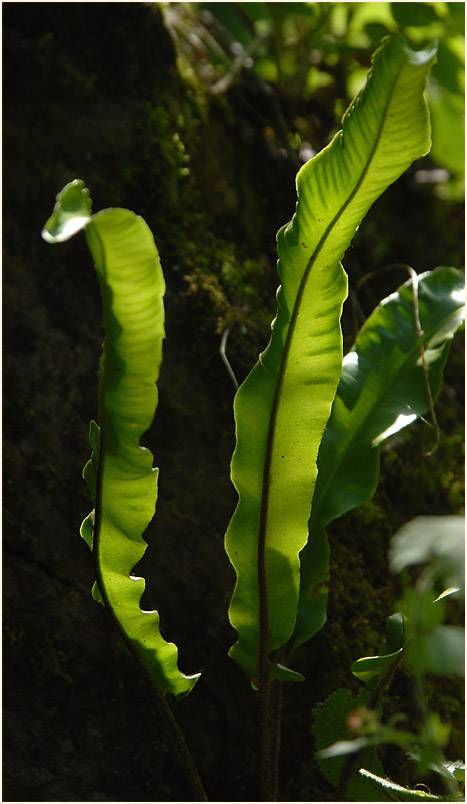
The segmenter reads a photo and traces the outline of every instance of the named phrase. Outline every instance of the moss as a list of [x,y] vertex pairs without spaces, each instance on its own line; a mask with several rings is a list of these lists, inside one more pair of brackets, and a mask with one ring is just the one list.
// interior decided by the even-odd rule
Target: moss
[[[275,313],[274,295],[277,279],[274,265],[265,253],[253,258],[247,249],[244,256],[242,246],[224,236],[222,221],[216,224],[212,216],[212,205],[216,203],[218,176],[223,175],[218,152],[206,154],[202,144],[206,136],[199,100],[186,88],[176,99],[162,105],[146,104],[145,112],[136,129],[132,162],[124,169],[124,177],[130,192],[138,195],[139,203],[134,205],[147,219],[155,233],[167,278],[169,303],[171,299],[184,323],[181,328],[189,334],[195,353],[198,347],[207,354],[212,352],[214,341],[219,347],[219,336],[233,322],[239,322],[229,341],[229,350],[235,355],[241,374],[245,375],[269,339],[269,325]],[[248,203],[241,213],[243,220],[250,220],[251,207]],[[245,189],[244,196],[256,203],[254,190]],[[217,200],[219,210],[226,207],[226,194]],[[144,203],[141,205],[141,187],[144,187]],[[210,184],[202,186],[205,176]]]
[[180,208],[189,202],[190,194],[188,190],[190,171],[190,158],[183,139],[192,133],[192,129],[196,124],[191,116],[187,117],[186,112],[189,106],[179,101],[171,110],[164,105],[147,103],[142,118],[136,128],[134,143],[134,157],[132,163],[123,170],[123,178],[134,191],[140,191],[143,186],[147,202],[151,200],[164,204],[164,214],[178,212],[181,219]]

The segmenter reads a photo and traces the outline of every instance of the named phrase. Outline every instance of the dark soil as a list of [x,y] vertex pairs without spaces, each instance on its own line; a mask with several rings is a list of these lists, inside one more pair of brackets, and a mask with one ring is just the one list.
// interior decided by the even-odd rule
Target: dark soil
[[[234,444],[233,385],[219,357],[219,321],[246,313],[248,334],[234,327],[228,353],[241,381],[266,343],[275,305],[275,232],[293,213],[295,165],[278,157],[263,136],[264,121],[275,127],[279,97],[272,100],[252,75],[240,77],[225,97],[200,100],[178,73],[173,45],[157,8],[137,3],[8,3],[3,6],[4,68],[4,275],[3,298],[4,350],[4,670],[3,801],[181,801],[190,795],[141,673],[89,592],[94,580],[90,553],[77,534],[90,505],[80,471],[89,457],[88,422],[97,415],[97,367],[102,339],[99,292],[83,237],[53,248],[39,237],[57,192],[72,178],[84,178],[96,208],[121,205],[144,215],[155,234],[167,279],[167,331],[157,419],[147,441],[161,470],[157,514],[146,535],[149,547],[139,572],[147,578],[147,603],[161,612],[163,635],[179,645],[181,670],[204,673],[194,692],[185,700],[172,704],[212,801],[249,801],[256,797],[254,741],[256,696],[227,652],[235,637],[226,615],[235,577],[223,548],[223,536],[237,500],[228,474]],[[421,429],[392,443],[383,457],[381,486],[375,501],[331,528],[333,552],[328,626],[298,655],[296,666],[309,680],[286,691],[281,777],[283,800],[333,800],[333,791],[315,766],[310,728],[313,707],[339,686],[358,688],[348,669],[353,660],[383,645],[385,618],[393,612],[399,590],[387,567],[387,541],[398,526],[419,513],[457,513],[461,505],[462,396],[461,389],[462,347],[455,343],[438,409],[445,439],[437,462],[426,464]],[[375,205],[346,260],[351,279],[383,265],[402,261],[422,270],[456,262],[462,251],[463,211],[416,187],[406,176]],[[440,710],[453,722],[452,760],[462,751],[460,685],[450,679],[434,686]],[[385,277],[365,289],[364,312],[406,278]],[[393,686],[393,709],[407,708],[411,696],[410,679],[402,673]],[[221,285],[222,266],[230,262],[243,278],[246,288]],[[183,154],[172,137],[176,120],[190,158],[190,176],[182,178]],[[347,342],[353,337],[350,313],[344,320]]]

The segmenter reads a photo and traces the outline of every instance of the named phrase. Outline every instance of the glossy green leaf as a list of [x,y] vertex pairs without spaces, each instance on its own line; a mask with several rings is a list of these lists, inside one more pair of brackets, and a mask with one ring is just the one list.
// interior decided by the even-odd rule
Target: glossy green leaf
[[153,467],[153,455],[139,443],[152,422],[158,401],[157,382],[162,355],[162,342],[164,335],[164,312],[162,299],[165,287],[158,254],[152,234],[143,219],[125,209],[109,209],[92,216],[88,191],[81,180],[75,180],[59,194],[53,214],[47,223],[43,235],[50,242],[62,242],[84,226],[88,244],[94,260],[102,294],[105,338],[99,373],[99,427],[92,421],[90,431],[92,458],[82,471],[95,504],[95,511],[83,522],[81,533],[92,549],[97,577],[92,595],[109,609],[125,641],[142,663],[147,674],[161,693],[169,691],[178,696],[188,694],[199,676],[186,676],[177,669],[177,647],[163,639],[160,633],[158,612],[142,612],[139,602],[145,587],[144,579],[132,575],[132,570],[144,555],[147,545],[142,536],[154,514],[157,495],[158,470]]
[[[404,801],[416,801],[420,800],[435,801],[442,801],[442,798],[423,791],[406,788],[383,777],[376,775],[365,769],[362,768],[358,771],[363,778],[376,783],[384,789],[397,795],[397,800]],[[392,796],[391,800],[395,800]]]
[[343,119],[343,128],[326,148],[299,171],[297,178],[298,204],[293,220],[278,233],[278,269],[282,285],[278,292],[278,309],[269,345],[237,393],[234,405],[238,440],[232,462],[232,479],[240,498],[226,536],[226,548],[238,578],[230,608],[230,620],[238,633],[238,640],[229,652],[251,678],[258,673],[260,641],[269,653],[283,646],[294,631],[299,590],[299,553],[307,541],[311,501],[316,480],[316,457],[341,371],[341,335],[339,321],[346,288],[345,276],[339,262],[370,205],[416,158],[430,150],[428,114],[423,94],[434,52],[412,53],[398,33],[387,38],[375,56],[368,84],[350,106]]
[[406,638],[406,632],[404,618],[401,613],[397,613],[387,618],[386,623],[387,638],[385,652],[379,655],[362,658],[352,663],[351,672],[360,680],[370,685],[371,689],[375,688],[381,674],[387,673],[396,662],[402,654]]
[[57,243],[66,241],[83,228],[90,222],[92,213],[92,203],[89,195],[89,191],[81,180],[75,180],[65,186],[57,196],[53,212],[42,230],[42,236],[48,243]]
[[[370,499],[376,488],[379,472],[379,449],[384,440],[426,413],[429,407],[418,338],[415,330],[412,285],[410,280],[377,307],[360,331],[354,346],[344,360],[343,370],[332,412],[321,445],[318,461],[318,476],[310,521],[310,539],[301,554],[301,578],[300,601],[294,640],[296,647],[318,632],[326,620],[327,587],[329,568],[329,547],[325,527],[332,521],[358,505]],[[419,277],[418,300],[425,354],[432,393],[435,400],[442,385],[442,374],[453,335],[463,321],[465,298],[463,273],[453,268],[440,268]]]
[[444,599],[453,595],[457,595],[463,591],[460,587],[448,587],[441,592],[436,598],[433,602],[438,602],[444,600]]
[[459,760],[454,761],[446,763],[445,767],[448,772],[452,774],[460,783],[465,784],[465,762]]
[[406,633],[405,620],[403,615],[400,611],[387,618],[385,626],[387,635],[386,644],[386,653],[392,653],[399,650],[403,647],[406,640]]
[[388,671],[395,663],[401,654],[402,649],[393,653],[375,656],[365,657],[358,660],[352,664],[351,669],[352,673],[360,680],[367,683],[371,681],[376,677]]

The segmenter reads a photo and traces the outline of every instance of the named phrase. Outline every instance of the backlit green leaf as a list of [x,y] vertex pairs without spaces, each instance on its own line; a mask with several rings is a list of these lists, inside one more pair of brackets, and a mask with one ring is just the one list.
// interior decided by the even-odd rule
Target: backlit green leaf
[[428,801],[438,801],[442,800],[441,797],[430,794],[420,790],[414,790],[406,788],[387,779],[381,776],[376,775],[365,769],[361,768],[359,772],[363,778],[374,782],[379,785],[387,791],[395,793],[398,796],[396,800],[407,801],[427,800]]
[[158,612],[142,612],[139,603],[145,587],[144,579],[132,575],[132,570],[144,555],[147,545],[142,536],[154,514],[157,495],[158,470],[153,467],[153,456],[149,450],[140,446],[140,439],[152,423],[158,400],[157,382],[162,355],[162,342],[164,335],[164,312],[162,299],[165,287],[158,254],[152,234],[143,219],[125,209],[109,209],[92,216],[88,191],[81,180],[74,180],[59,194],[53,214],[47,223],[43,235],[50,242],[62,242],[84,226],[87,239],[94,261],[102,294],[105,339],[99,374],[99,427],[92,421],[90,431],[92,458],[82,470],[96,508],[83,522],[81,534],[93,551],[97,576],[92,595],[109,609],[126,643],[141,661],[147,674],[161,693],[169,691],[178,696],[188,694],[199,676],[186,676],[177,669],[177,647],[163,639],[160,633]]
[[423,94],[434,52],[411,52],[399,34],[390,35],[376,54],[368,84],[350,106],[343,119],[343,128],[326,148],[299,171],[297,178],[298,204],[293,220],[278,233],[279,276],[278,309],[269,345],[237,393],[235,401],[237,444],[232,463],[232,479],[240,498],[226,536],[226,549],[238,576],[229,614],[231,622],[238,632],[238,640],[229,652],[251,678],[258,674],[260,643],[270,653],[285,644],[294,631],[300,583],[299,553],[307,541],[311,501],[316,480],[316,458],[341,371],[341,335],[339,321],[346,290],[345,274],[339,262],[370,205],[415,159],[430,150],[428,114]]

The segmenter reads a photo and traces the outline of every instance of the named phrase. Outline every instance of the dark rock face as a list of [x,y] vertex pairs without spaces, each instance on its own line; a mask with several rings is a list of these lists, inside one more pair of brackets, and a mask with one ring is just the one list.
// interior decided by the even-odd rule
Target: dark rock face
[[[157,418],[147,440],[161,469],[157,514],[146,535],[149,547],[140,570],[148,582],[146,607],[160,610],[163,634],[180,647],[180,668],[187,673],[205,671],[194,693],[174,706],[212,800],[250,800],[258,795],[254,786],[255,694],[226,654],[235,637],[226,616],[235,577],[223,549],[223,536],[237,499],[228,476],[234,441],[232,384],[219,358],[219,320],[244,302],[220,278],[228,260],[248,277],[250,295],[261,305],[245,339],[232,330],[232,355],[242,379],[265,344],[275,305],[275,230],[293,215],[295,165],[277,161],[261,134],[264,121],[275,112],[252,78],[234,86],[226,100],[205,100],[204,111],[178,75],[173,44],[156,7],[133,3],[14,3],[4,5],[4,258],[4,660],[4,799],[11,801],[177,801],[187,799],[185,782],[155,713],[144,678],[109,626],[105,611],[91,600],[92,560],[77,532],[90,507],[80,472],[89,455],[88,422],[97,415],[97,368],[102,337],[99,292],[83,237],[53,248],[41,240],[40,231],[63,184],[77,177],[85,179],[97,210],[107,206],[126,206],[145,216],[155,234],[167,279],[167,336]],[[348,533],[336,526],[334,568],[337,592],[330,602],[330,626],[303,653],[300,668],[312,682],[288,691],[282,767],[285,799],[332,800],[333,792],[310,761],[312,746],[309,730],[312,707],[337,686],[352,684],[348,668],[382,630],[397,594],[386,568],[387,540],[397,525],[421,511],[412,503],[399,512],[389,495],[397,496],[398,470],[391,463],[380,500],[364,521],[351,521]],[[371,544],[371,567],[367,563],[368,517],[381,531]],[[177,120],[191,159],[186,164],[172,128]],[[418,465],[418,454],[406,456],[406,465]],[[388,519],[381,525],[381,506],[388,504]],[[450,502],[441,495],[437,513]]]

